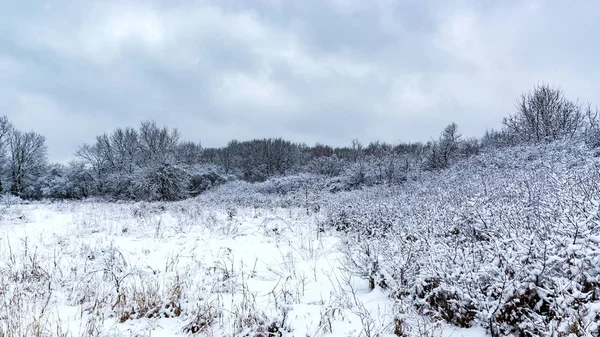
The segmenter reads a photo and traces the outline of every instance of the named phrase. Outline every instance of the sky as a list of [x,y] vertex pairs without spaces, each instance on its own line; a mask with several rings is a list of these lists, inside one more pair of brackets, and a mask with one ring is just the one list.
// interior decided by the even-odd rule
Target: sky
[[379,140],[390,142],[426,141],[438,136],[446,125],[455,121],[464,137],[480,137],[488,129],[501,127],[502,118],[514,112],[517,97],[541,82],[561,87],[569,98],[595,103],[600,100],[600,69],[598,62],[600,23],[596,18],[600,9],[599,1],[481,0],[477,1],[389,0],[218,0],[72,1],[0,0],[0,115],[6,115],[17,128],[45,135],[51,161],[68,162],[81,144],[93,142],[96,136],[120,127],[137,126],[144,120],[154,120],[160,125],[178,128],[184,138],[208,147],[225,146],[229,140],[278,137],[311,145],[317,142],[338,146],[349,145],[356,137],[364,143]]

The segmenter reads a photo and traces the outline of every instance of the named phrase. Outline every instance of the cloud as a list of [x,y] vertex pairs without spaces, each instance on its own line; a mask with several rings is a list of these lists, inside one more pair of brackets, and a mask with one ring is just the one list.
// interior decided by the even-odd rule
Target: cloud
[[426,140],[437,135],[449,122],[456,122],[466,136],[480,136],[486,128],[499,127],[502,117],[512,111],[516,97],[539,81],[561,85],[570,97],[596,101],[598,75],[593,42],[600,29],[594,15],[600,6],[592,2],[569,4],[528,0],[495,2],[463,1],[407,1],[376,0],[369,2],[350,0],[302,1],[258,0],[238,2],[216,1],[91,1],[74,3],[61,0],[0,2],[0,95],[0,109],[19,127],[46,135],[52,160],[67,161],[80,144],[93,141],[96,135],[149,119],[180,129],[184,137],[211,146],[223,146],[231,139],[282,137],[311,144],[319,141],[343,146],[358,137],[365,142],[380,139],[388,142]]

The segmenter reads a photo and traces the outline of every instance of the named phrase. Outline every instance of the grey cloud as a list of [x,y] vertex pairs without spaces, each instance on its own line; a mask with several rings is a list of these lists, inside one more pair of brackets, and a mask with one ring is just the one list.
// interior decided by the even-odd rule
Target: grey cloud
[[539,81],[561,85],[571,97],[594,101],[598,95],[595,39],[600,29],[594,15],[600,6],[593,2],[564,3],[536,1],[371,1],[348,0],[306,1],[265,0],[243,1],[93,1],[74,3],[62,1],[41,1],[0,2],[0,75],[0,108],[19,128],[33,129],[47,136],[51,160],[67,161],[80,144],[91,141],[98,134],[149,119],[180,129],[185,138],[211,146],[225,145],[228,140],[278,136],[311,144],[318,141],[338,145],[349,144],[351,139],[395,141],[427,140],[438,135],[445,125],[455,120],[466,136],[480,136],[486,128],[499,127],[501,118],[512,111],[517,95]]

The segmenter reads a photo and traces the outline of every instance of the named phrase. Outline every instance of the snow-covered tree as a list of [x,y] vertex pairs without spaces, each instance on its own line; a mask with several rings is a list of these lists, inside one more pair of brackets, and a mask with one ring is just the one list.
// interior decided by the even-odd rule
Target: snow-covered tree
[[192,165],[201,163],[202,159],[203,149],[201,144],[187,141],[181,143],[176,146],[175,153],[175,161],[182,164],[187,165]]
[[8,140],[10,133],[12,130],[12,126],[7,117],[3,115],[0,119],[0,193],[4,193],[6,182],[8,179],[8,169],[7,152]]
[[[180,170],[178,161],[179,139],[180,135],[176,129],[170,130],[165,127],[158,127],[154,121],[142,122],[138,130],[132,128],[118,129],[109,135],[105,134],[97,137],[94,144],[85,144],[79,148],[76,154],[85,165],[85,169],[89,174],[85,175],[79,174],[75,176],[79,182],[89,183],[89,178],[93,179],[95,187],[91,192],[100,195],[108,194],[116,198],[131,199],[168,199],[172,196],[165,188],[157,187],[157,191],[165,191],[169,196],[157,196],[156,191],[150,193],[151,189],[147,186],[149,181],[169,181],[173,177],[172,173]],[[186,185],[187,181],[182,181],[181,185]],[[159,176],[164,173],[164,178]],[[86,192],[87,188],[81,187]]]
[[11,186],[10,190],[13,195],[21,197],[35,197],[38,193],[34,191],[37,180],[45,174],[47,151],[44,136],[38,134],[34,132],[23,132],[16,130],[12,130],[9,135],[8,140],[8,146],[10,154],[9,158]]
[[503,123],[508,131],[524,142],[532,142],[537,143],[554,141],[563,137],[572,137],[582,128],[585,116],[581,104],[567,99],[561,89],[552,87],[546,84],[535,86],[533,92],[522,94],[517,103],[517,112],[504,119]]
[[444,169],[448,167],[457,159],[461,145],[462,139],[461,140],[462,135],[458,131],[458,127],[456,123],[451,123],[446,127],[437,141],[430,143],[429,157],[425,168],[436,170],[434,169]]

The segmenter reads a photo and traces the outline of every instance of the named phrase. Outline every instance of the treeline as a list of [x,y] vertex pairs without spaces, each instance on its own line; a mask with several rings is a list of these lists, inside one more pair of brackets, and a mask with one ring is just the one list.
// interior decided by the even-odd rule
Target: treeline
[[477,154],[484,149],[553,141],[571,137],[584,137],[593,146],[600,145],[600,129],[596,113],[590,107],[568,99],[560,89],[541,84],[519,98],[515,112],[504,119],[502,130],[488,131],[482,139],[464,138],[454,123],[447,126],[437,138],[424,143],[404,143],[394,144],[375,142],[365,145],[354,139],[348,147],[335,147],[319,144],[309,146],[280,139],[258,139],[247,141],[232,141],[223,148],[204,148],[198,143],[183,141],[178,130],[161,127],[152,121],[142,122],[138,128],[117,129],[110,133],[98,136],[93,143],[82,145],[75,154],[76,159],[66,165],[47,163],[45,138],[34,132],[23,132],[15,129],[5,117],[0,118],[0,192],[28,199],[51,198],[65,199],[95,197],[104,197],[119,200],[177,200],[195,196],[210,188],[232,180],[259,182],[275,177],[305,173],[336,179],[338,189],[351,189],[366,185],[385,184],[399,184],[409,179],[416,179],[422,171],[439,170],[447,168],[460,160]]

